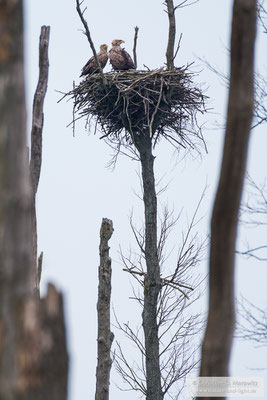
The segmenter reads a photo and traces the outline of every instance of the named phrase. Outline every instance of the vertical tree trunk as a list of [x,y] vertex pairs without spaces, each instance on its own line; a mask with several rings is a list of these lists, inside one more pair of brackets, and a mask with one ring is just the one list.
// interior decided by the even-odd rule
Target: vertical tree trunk
[[[200,376],[227,376],[235,317],[234,306],[234,260],[239,208],[246,164],[248,144],[252,118],[253,108],[254,49],[256,18],[256,0],[235,0],[233,10],[231,49],[231,70],[227,122],[223,158],[219,183],[214,206],[211,224],[211,242],[210,253],[209,310],[207,326],[202,348],[202,355]],[[211,397],[200,398],[203,399],[211,399]]]
[[173,1],[174,0],[165,0],[166,6],[167,6],[167,10],[169,21],[169,28],[168,41],[166,53],[167,69],[170,70],[174,68],[174,50],[176,34],[176,30],[175,9]]
[[36,323],[36,303],[31,296],[33,285],[33,276],[31,210],[31,191],[26,146],[26,119],[24,89],[23,29],[23,22],[22,1],[15,0],[2,0],[0,4],[0,30],[1,34],[0,47],[0,188],[0,399],[16,400],[35,383],[35,375],[34,366],[36,362],[34,351],[38,345],[33,331]]
[[109,249],[108,242],[112,235],[113,231],[113,225],[111,220],[103,218],[100,233],[100,245],[99,249],[100,253],[99,279],[97,311],[98,313],[98,336],[97,361],[98,359],[96,374],[96,389],[95,400],[109,400],[109,394],[110,372],[112,362],[110,355],[110,350],[114,336],[110,329],[110,308],[111,286],[111,260],[109,256]]
[[47,294],[41,301],[40,306],[40,312],[42,320],[41,346],[40,373],[40,381],[35,390],[26,396],[24,400],[67,400],[68,378],[68,368],[69,362],[66,341],[66,334],[63,303],[63,295],[56,289],[54,285],[49,284]]
[[146,356],[146,364],[147,400],[163,400],[161,384],[161,378],[159,354],[159,346],[157,316],[157,308],[158,296],[161,288],[160,271],[157,249],[157,200],[155,187],[154,170],[154,157],[152,153],[152,142],[147,131],[136,141],[136,146],[140,154],[144,195],[145,221],[145,253],[147,272],[145,277],[144,288],[143,330],[144,328]]
[[33,295],[35,268],[33,261],[32,218],[32,194],[26,145],[26,120],[24,88],[23,29],[23,2],[19,0],[1,0],[0,5],[0,132],[0,400],[66,400],[68,362],[65,343],[65,330],[61,295],[50,287],[47,297],[40,304],[39,299]]
[[44,99],[46,94],[48,81],[48,72],[49,68],[48,51],[50,28],[49,26],[42,26],[39,45],[39,77],[33,103],[32,121],[31,140],[31,150],[30,167],[32,187],[33,196],[32,207],[33,245],[33,261],[35,268],[35,286],[39,291],[39,282],[37,268],[37,235],[36,204],[36,195],[38,187],[41,169],[42,155],[42,135],[44,119],[43,113]]

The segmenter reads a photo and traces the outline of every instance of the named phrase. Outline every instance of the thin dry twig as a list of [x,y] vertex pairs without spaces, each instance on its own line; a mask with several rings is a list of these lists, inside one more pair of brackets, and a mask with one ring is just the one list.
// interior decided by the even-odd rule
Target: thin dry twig
[[240,319],[237,324],[235,333],[235,337],[242,340],[251,341],[255,343],[259,346],[267,346],[267,310],[258,307],[243,297],[242,297],[240,301],[237,301],[238,308],[238,312]]

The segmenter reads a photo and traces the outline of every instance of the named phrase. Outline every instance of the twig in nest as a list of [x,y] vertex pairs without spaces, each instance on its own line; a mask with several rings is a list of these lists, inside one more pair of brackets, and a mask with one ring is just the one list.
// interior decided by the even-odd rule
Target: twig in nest
[[156,106],[151,118],[149,126],[150,139],[153,135],[153,124],[155,116],[157,113],[161,100],[162,96],[163,84],[163,80],[161,77],[161,81],[160,92]]

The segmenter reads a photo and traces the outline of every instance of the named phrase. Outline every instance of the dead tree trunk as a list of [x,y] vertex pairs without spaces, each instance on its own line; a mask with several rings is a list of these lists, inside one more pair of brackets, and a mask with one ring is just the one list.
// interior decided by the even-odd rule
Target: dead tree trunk
[[154,170],[154,157],[152,153],[152,141],[148,132],[144,132],[142,135],[136,136],[136,146],[139,152],[142,169],[142,175],[144,195],[145,223],[145,255],[147,271],[144,283],[144,305],[142,317],[143,317],[143,325],[145,340],[146,362],[146,374],[147,392],[146,396],[147,400],[162,400],[163,398],[161,383],[161,376],[159,354],[159,342],[158,333],[157,314],[158,296],[161,288],[160,271],[157,248],[157,200],[155,187]]
[[63,295],[56,289],[54,285],[49,284],[46,297],[41,300],[40,307],[42,338],[41,342],[40,377],[40,383],[36,388],[36,390],[31,392],[31,395],[22,400],[67,400],[68,378],[68,369],[69,361],[66,342],[66,334],[63,303]]
[[49,292],[41,307],[38,297],[33,295],[35,268],[33,261],[32,218],[32,194],[26,145],[26,122],[24,80],[23,33],[23,1],[5,0],[0,3],[0,29],[1,33],[0,48],[0,206],[0,400],[41,400],[48,399],[66,400],[67,376],[67,365],[63,312],[60,295],[54,290]]
[[33,276],[31,210],[31,190],[26,145],[26,122],[24,80],[23,43],[23,21],[22,2],[7,0],[0,3],[0,30],[1,34],[0,47],[0,191],[0,399],[18,400],[35,382],[34,367],[36,361],[33,352],[36,348],[37,342],[32,328],[36,323],[36,304],[31,296],[33,285]]
[[111,286],[111,260],[109,256],[109,249],[108,242],[112,235],[113,231],[113,225],[111,220],[103,218],[100,233],[100,245],[99,249],[100,253],[99,280],[97,309],[98,315],[98,336],[97,361],[98,359],[96,374],[96,389],[95,400],[109,400],[109,395],[110,371],[112,362],[110,355],[110,351],[114,336],[110,329],[110,308]]
[[42,155],[42,135],[44,119],[43,112],[44,99],[46,94],[48,81],[48,72],[49,68],[48,51],[50,28],[49,26],[42,26],[39,45],[39,77],[33,103],[32,121],[31,140],[31,150],[30,167],[33,196],[32,207],[33,243],[33,260],[35,268],[35,287],[39,290],[39,282],[37,268],[37,232],[36,209],[36,195],[38,187],[41,169]]
[[[202,350],[200,376],[227,376],[235,317],[234,306],[234,259],[239,207],[246,165],[248,144],[252,118],[254,100],[253,95],[254,49],[256,18],[256,0],[234,0],[231,46],[231,70],[227,122],[223,158],[219,183],[214,206],[211,225],[209,300],[209,309],[208,320]],[[201,399],[211,399],[209,396]]]

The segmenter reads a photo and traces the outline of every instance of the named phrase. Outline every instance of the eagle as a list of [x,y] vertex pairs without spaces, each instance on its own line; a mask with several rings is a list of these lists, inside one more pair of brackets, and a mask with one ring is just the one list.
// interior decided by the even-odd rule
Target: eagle
[[[86,75],[90,75],[95,73],[98,72],[97,62],[96,61],[94,56],[92,56],[82,69],[82,73],[81,73],[80,77]],[[100,50],[98,54],[97,55],[99,62],[100,65],[102,69],[104,68],[108,60],[108,55],[107,50],[108,46],[107,44],[103,44],[100,46]]]
[[115,71],[123,70],[136,69],[135,65],[131,57],[126,51],[125,49],[120,47],[121,44],[126,42],[125,41],[116,39],[112,41],[112,47],[110,51],[109,50],[109,55],[110,63]]

